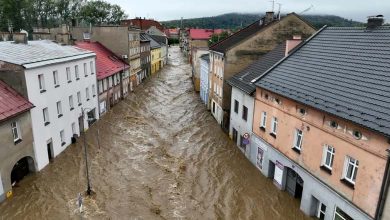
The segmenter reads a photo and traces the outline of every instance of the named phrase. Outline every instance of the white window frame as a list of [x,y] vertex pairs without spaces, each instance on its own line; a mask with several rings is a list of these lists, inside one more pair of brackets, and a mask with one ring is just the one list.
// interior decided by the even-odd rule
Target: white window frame
[[71,110],[74,109],[74,104],[73,95],[70,95],[69,98],[69,105]]
[[50,123],[49,112],[47,107],[42,109],[43,113],[44,124],[49,123]]
[[[354,181],[354,176],[357,175],[358,168],[359,164],[359,161],[350,156],[346,156],[344,165],[343,178],[344,179],[354,185],[355,185],[356,180],[356,176],[355,179]],[[353,166],[352,171],[351,177],[347,177],[348,171],[349,166]]]
[[62,130],[61,129],[60,134],[61,145],[64,145],[66,143],[65,138],[65,133],[64,132],[66,131]]
[[66,67],[66,71],[67,79],[68,83],[72,81],[72,79],[70,67]]
[[45,85],[44,74],[39,74],[38,76],[39,88],[41,92],[46,91],[45,89]]
[[89,89],[87,86],[86,91],[86,101],[89,101],[90,100]]
[[[293,148],[297,149],[297,150],[301,151],[302,147],[303,137],[303,131],[299,129],[295,129],[295,133],[294,138]],[[298,144],[297,143],[299,136],[300,138],[300,140]]]
[[13,135],[13,139],[15,143],[16,142],[22,139],[20,128],[20,126],[18,122],[19,121],[13,121],[15,122],[11,122],[11,130]]
[[338,214],[340,213],[337,212],[337,209],[341,209],[339,210],[342,211],[346,216],[347,214],[350,219],[351,217],[340,208],[336,206],[335,209],[333,219],[337,218],[336,217],[336,215],[341,219],[345,220],[347,219],[340,215],[343,213]]
[[76,80],[79,80],[80,78],[79,74],[79,70],[78,65],[75,65],[75,74]]
[[261,114],[261,119],[260,128],[264,128],[265,130],[266,126],[267,116],[267,112],[263,111]]
[[87,67],[87,63],[83,63],[84,71],[84,76],[87,77],[88,76]]
[[94,62],[92,61],[90,61],[90,64],[91,74],[94,74],[94,68],[95,70],[94,66]]
[[[333,146],[326,144],[323,147],[323,153],[322,162],[322,166],[326,167],[327,169],[332,170],[333,163],[335,154],[335,148]],[[330,158],[329,163],[331,164],[327,164],[326,160],[328,156],[328,154]]]
[[53,75],[54,85],[55,87],[59,86],[59,83],[58,72],[56,69],[54,72],[53,70]]
[[278,122],[278,120],[275,116],[274,118],[273,116],[272,121],[271,133],[275,135],[277,134]]
[[61,101],[57,101],[59,102],[56,102],[57,112],[58,117],[61,117],[63,114],[62,108],[62,104]]
[[79,92],[81,91],[77,92],[77,100],[79,106],[82,102],[81,97],[81,92]]

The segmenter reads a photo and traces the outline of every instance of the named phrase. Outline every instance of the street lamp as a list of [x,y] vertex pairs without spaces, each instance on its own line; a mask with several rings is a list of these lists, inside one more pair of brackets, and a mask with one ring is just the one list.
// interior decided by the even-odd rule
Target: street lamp
[[[84,145],[84,153],[86,169],[87,179],[87,194],[90,195],[91,195],[92,192],[90,184],[89,172],[88,161],[87,147],[86,142],[86,133],[83,125],[83,129],[84,139],[83,137]],[[85,117],[85,110],[88,110],[88,108],[84,109],[85,108],[81,108],[82,114],[83,121]],[[89,119],[88,117],[87,122],[95,120],[93,119]]]

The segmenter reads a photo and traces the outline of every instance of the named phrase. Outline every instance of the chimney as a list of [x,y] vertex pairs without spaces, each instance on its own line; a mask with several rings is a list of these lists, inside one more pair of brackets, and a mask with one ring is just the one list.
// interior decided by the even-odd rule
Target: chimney
[[18,44],[27,44],[28,40],[27,42],[27,35],[24,33],[13,33],[13,41]]
[[372,29],[382,26],[384,22],[384,16],[382,15],[378,15],[376,16],[369,16],[367,22],[367,29]]
[[286,43],[285,56],[287,56],[291,50],[292,50],[302,42],[302,39],[300,35],[293,35],[292,40],[287,40]]
[[274,12],[272,11],[268,12],[267,11],[264,19],[264,23],[267,24],[273,21],[274,19]]

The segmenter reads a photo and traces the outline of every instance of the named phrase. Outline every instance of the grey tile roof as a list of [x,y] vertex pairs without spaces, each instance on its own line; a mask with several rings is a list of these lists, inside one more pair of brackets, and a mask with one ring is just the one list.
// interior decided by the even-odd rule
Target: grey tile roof
[[155,35],[149,35],[150,37],[162,46],[168,45],[167,44],[167,37],[163,36]]
[[140,41],[143,42],[148,42],[151,40],[145,35],[148,35],[144,33],[140,33]]
[[372,30],[368,30],[364,28],[351,28],[329,27],[322,30],[279,64],[267,72],[256,84],[260,87],[305,104],[353,122],[390,137],[390,27],[382,27]]
[[3,61],[23,66],[27,68],[50,64],[50,63],[63,62],[67,60],[70,60],[86,56],[94,56],[94,53],[90,51],[81,49],[73,46],[63,46],[48,40],[41,40],[39,41],[29,41],[28,44],[16,44],[13,42],[8,41],[6,42],[0,42],[0,60]]
[[145,34],[145,37],[150,40],[150,45],[151,49],[161,48],[161,45],[150,36],[151,35]]
[[251,81],[259,77],[266,71],[274,65],[284,57],[286,48],[286,43],[281,43],[283,44],[278,45],[272,50],[263,56],[258,60],[249,65],[249,66],[226,81],[228,84],[238,88],[250,95],[255,92],[256,86]]

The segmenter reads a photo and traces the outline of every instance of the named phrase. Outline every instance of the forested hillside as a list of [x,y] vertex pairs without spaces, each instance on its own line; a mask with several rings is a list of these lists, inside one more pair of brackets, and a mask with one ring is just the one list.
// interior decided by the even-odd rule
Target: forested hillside
[[[262,15],[252,14],[234,13],[230,13],[213,17],[209,17],[189,19],[183,19],[183,28],[191,27],[217,29],[215,28],[230,29],[239,29],[248,25],[254,22],[262,17]],[[328,15],[302,15],[303,18],[312,23],[315,27],[319,28],[326,24],[329,26],[357,26],[362,25],[362,23],[346,19],[338,16]],[[181,21],[179,20],[170,21],[162,22],[166,27],[180,27]]]

